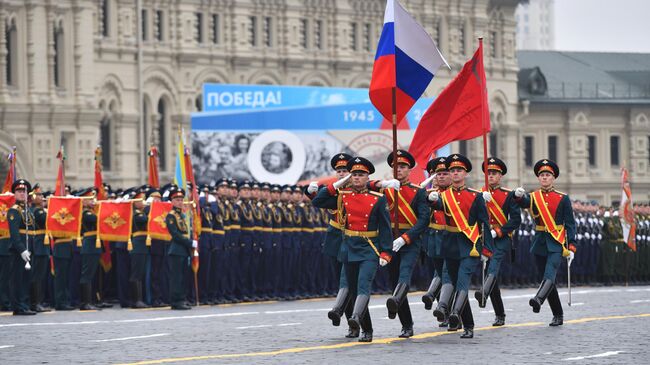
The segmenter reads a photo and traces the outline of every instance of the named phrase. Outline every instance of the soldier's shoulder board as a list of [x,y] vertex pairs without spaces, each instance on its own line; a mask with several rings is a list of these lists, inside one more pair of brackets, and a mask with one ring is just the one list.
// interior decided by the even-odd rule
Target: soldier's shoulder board
[[374,191],[369,191],[369,194],[380,197],[384,196],[384,194]]
[[408,186],[412,188],[418,190],[422,188],[420,186],[415,184],[411,182],[409,182]]
[[477,194],[475,193],[479,193],[479,191],[475,189],[471,188],[470,188],[465,189],[469,192]]
[[504,187],[500,187],[501,190],[509,193],[510,192],[513,190]]
[[563,196],[568,194],[565,193],[557,190],[556,190],[554,190],[555,192]]

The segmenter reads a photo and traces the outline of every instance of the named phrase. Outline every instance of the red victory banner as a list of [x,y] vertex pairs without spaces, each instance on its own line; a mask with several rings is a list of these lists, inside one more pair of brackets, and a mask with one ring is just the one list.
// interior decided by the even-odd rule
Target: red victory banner
[[98,237],[100,240],[117,241],[129,241],[131,236],[133,210],[131,201],[124,202],[106,201],[100,201],[99,205],[97,223]]
[[82,199],[78,198],[72,198],[55,196],[51,196],[48,200],[48,205],[46,223],[46,234],[52,237],[59,238],[79,238],[81,227],[82,205]]
[[167,241],[172,240],[168,230],[165,220],[167,215],[172,208],[171,202],[151,202],[148,220],[148,233],[151,238],[156,239]]
[[0,197],[0,238],[9,237],[9,225],[7,219],[7,215],[8,211],[15,203],[15,198],[13,194],[2,194]]

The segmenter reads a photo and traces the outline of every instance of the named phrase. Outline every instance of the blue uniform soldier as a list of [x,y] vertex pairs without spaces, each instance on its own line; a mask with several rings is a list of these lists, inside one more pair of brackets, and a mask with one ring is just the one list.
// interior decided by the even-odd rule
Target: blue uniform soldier
[[184,200],[185,194],[184,190],[176,186],[172,186],[169,191],[169,197],[172,203],[173,208],[168,214],[165,221],[171,237],[168,260],[169,260],[170,294],[171,308],[175,310],[185,310],[192,309],[185,302],[185,294],[184,277],[186,273],[191,249],[198,247],[198,242],[190,240],[188,227],[185,221],[185,215],[183,211]]
[[[503,260],[510,252],[512,245],[511,235],[519,226],[521,222],[521,210],[515,201],[514,192],[500,186],[501,179],[507,172],[507,165],[497,157],[489,157],[487,167],[489,190],[490,195],[486,195],[486,200],[491,228],[491,235],[494,240],[494,249],[493,254],[487,264],[487,275],[483,288],[475,292],[475,296],[479,303],[479,307],[485,308],[488,296],[492,303],[496,318],[492,326],[501,326],[505,324],[505,313],[498,282],[499,271]],[[485,166],[481,167],[485,172]]]
[[143,283],[145,279],[147,258],[149,254],[151,243],[147,240],[148,230],[148,216],[144,209],[145,207],[144,201],[150,187],[145,186],[135,189],[131,195],[133,202],[132,235],[131,239],[132,245],[130,252],[130,275],[129,279],[131,292],[131,303],[133,308],[145,308],[150,307],[143,301]]
[[539,277],[541,281],[537,294],[528,301],[535,313],[539,312],[542,305],[547,298],[553,314],[553,319],[549,326],[559,326],[563,324],[563,310],[555,284],[557,272],[563,257],[567,257],[569,265],[576,251],[575,240],[576,225],[569,195],[555,190],[553,183],[560,173],[559,166],[553,161],[546,158],[537,162],[534,166],[534,171],[540,184],[540,189],[528,194],[520,187],[515,190],[515,197],[521,208],[528,208],[536,223],[535,234],[530,252],[534,254]]
[[373,330],[368,307],[372,283],[379,265],[384,266],[390,262],[392,257],[392,241],[390,229],[390,220],[387,207],[386,199],[383,195],[367,189],[368,178],[375,170],[371,162],[361,157],[356,157],[348,162],[348,169],[351,174],[351,187],[345,189],[339,188],[346,182],[348,177],[328,185],[326,189],[321,189],[313,200],[315,205],[337,210],[341,217],[339,221],[343,223],[343,231],[344,235],[339,256],[345,267],[351,296],[356,297],[352,315],[348,321],[348,325],[354,329],[362,329],[363,333],[359,342],[372,342]]

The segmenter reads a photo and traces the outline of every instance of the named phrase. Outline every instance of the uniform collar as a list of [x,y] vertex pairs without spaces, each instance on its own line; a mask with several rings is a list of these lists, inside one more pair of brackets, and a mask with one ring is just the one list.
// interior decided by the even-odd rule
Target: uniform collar
[[454,191],[461,191],[466,189],[466,186],[465,185],[461,185],[461,186],[457,188],[452,186],[451,186]]
[[498,190],[500,189],[500,185],[498,184],[493,187],[490,187],[489,190],[492,191]]
[[400,181],[400,185],[403,186],[409,185],[411,183],[410,180],[411,179],[407,179],[403,182]]
[[357,190],[353,188],[352,191],[352,192],[356,194],[361,194],[369,192],[367,191],[369,190],[365,187],[359,190]]
[[179,213],[182,213],[182,209],[181,208],[173,207],[173,211],[174,210]]
[[547,189],[541,188],[539,189],[543,192],[546,193],[550,192],[555,191],[555,190],[554,186],[551,186],[551,187]]

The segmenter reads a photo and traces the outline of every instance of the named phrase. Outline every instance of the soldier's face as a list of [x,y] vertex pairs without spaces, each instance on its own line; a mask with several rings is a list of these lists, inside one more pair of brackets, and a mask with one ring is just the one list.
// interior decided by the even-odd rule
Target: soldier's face
[[436,172],[436,177],[437,185],[440,187],[444,188],[448,187],[451,183],[451,177],[449,171],[441,171],[437,173]]
[[244,199],[247,199],[251,197],[251,190],[249,189],[241,189],[239,192],[240,197]]
[[251,192],[251,197],[254,199],[259,199],[260,197],[260,190],[258,189],[252,189]]
[[281,196],[279,191],[278,193],[277,191],[275,192],[271,192],[270,194],[271,198],[273,201],[277,201],[280,200]]
[[263,189],[265,190],[261,190],[261,198],[264,200],[269,200],[271,196],[270,190],[269,190]]
[[43,202],[43,195],[39,193],[34,195],[32,199],[34,204],[40,206]]
[[138,201],[134,201],[134,203],[133,203],[135,208],[141,210],[144,208],[144,201],[140,200]]
[[286,201],[288,201],[290,199],[291,195],[290,195],[291,193],[283,191],[280,196],[281,200]]
[[411,170],[408,165],[400,163],[398,163],[397,166],[397,179],[401,181],[408,179]]
[[451,182],[454,184],[460,184],[464,183],[465,177],[467,176],[467,172],[465,169],[456,167],[457,168],[454,168],[450,169],[449,174],[450,172]]
[[338,180],[339,180],[345,177],[350,174],[346,168],[338,168],[340,169],[336,169],[336,176]]
[[26,201],[27,197],[27,194],[25,189],[19,189],[14,192],[15,198],[18,201]]
[[180,197],[174,197],[171,201],[174,208],[181,209],[183,208],[183,202],[184,198],[179,196]]
[[365,188],[369,180],[369,174],[364,172],[357,171],[352,173],[351,182],[352,187],[359,190]]
[[155,202],[159,202],[161,201],[161,197],[156,196],[152,196],[152,201]]
[[488,183],[490,186],[494,186],[499,185],[502,178],[502,174],[498,171],[488,170]]
[[228,188],[226,186],[222,185],[218,187],[217,192],[219,196],[227,196],[228,194]]
[[302,199],[302,195],[304,195],[300,192],[293,192],[292,195],[292,200],[296,202],[300,202]]
[[549,172],[544,171],[546,172],[541,172],[538,176],[538,180],[542,188],[550,188],[553,184],[555,180],[555,179],[554,175]]

